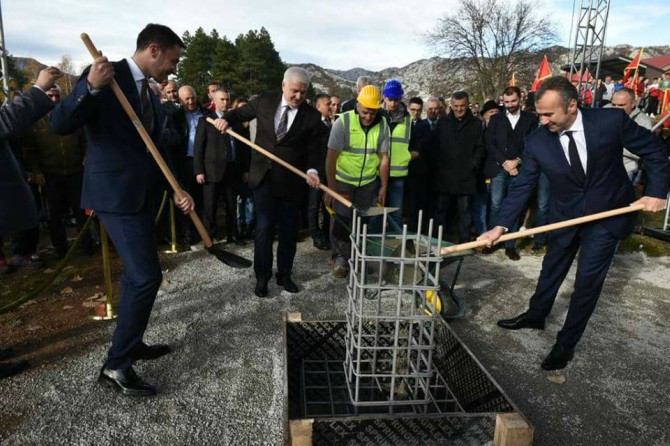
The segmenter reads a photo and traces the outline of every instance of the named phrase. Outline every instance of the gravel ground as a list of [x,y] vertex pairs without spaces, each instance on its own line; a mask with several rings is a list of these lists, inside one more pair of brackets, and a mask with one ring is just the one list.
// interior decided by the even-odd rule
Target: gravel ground
[[[301,311],[304,320],[325,319],[343,320],[346,303],[345,283],[329,277],[328,253],[314,250],[309,242],[300,243],[294,277],[304,291],[292,296],[271,283],[269,300],[253,297],[253,270],[230,270],[203,251],[184,253],[171,257],[145,340],[150,343],[169,343],[175,351],[164,358],[135,365],[140,375],[160,389],[157,398],[132,399],[109,393],[94,383],[108,344],[94,344],[83,354],[66,356],[62,362],[34,369],[16,377],[0,381],[0,413],[9,429],[0,433],[0,445],[83,445],[282,444],[284,408],[284,370],[282,344],[282,311]],[[600,302],[571,364],[561,373],[544,373],[538,366],[551,347],[566,314],[570,287],[563,287],[544,332],[531,331],[509,332],[497,328],[494,321],[523,311],[539,274],[541,259],[530,255],[512,263],[500,252],[488,257],[477,256],[466,259],[458,288],[467,305],[467,316],[451,325],[536,428],[535,445],[670,445],[670,389],[668,347],[670,343],[670,279],[668,258],[647,258],[642,254],[619,255],[613,264]],[[102,323],[99,329],[111,336],[113,324]],[[558,376],[566,378],[562,385],[549,380]],[[250,257],[251,247],[238,251]]]

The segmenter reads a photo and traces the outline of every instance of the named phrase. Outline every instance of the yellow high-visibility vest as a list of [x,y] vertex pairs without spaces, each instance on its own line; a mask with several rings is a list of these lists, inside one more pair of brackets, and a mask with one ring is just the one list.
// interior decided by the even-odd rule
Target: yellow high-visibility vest
[[403,177],[408,175],[408,168],[411,157],[409,150],[409,145],[412,125],[411,124],[411,117],[408,113],[404,119],[396,124],[391,134],[390,152],[390,177]]
[[340,114],[344,127],[345,143],[342,152],[338,155],[336,170],[336,180],[359,187],[373,182],[376,178],[380,160],[378,154],[379,145],[387,124],[385,119],[381,119],[376,124],[365,131],[361,126],[359,117],[354,110]]

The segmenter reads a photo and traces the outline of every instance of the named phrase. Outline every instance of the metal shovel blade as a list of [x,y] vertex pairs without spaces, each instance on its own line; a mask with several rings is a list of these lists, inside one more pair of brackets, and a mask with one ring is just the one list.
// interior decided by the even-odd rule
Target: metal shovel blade
[[365,211],[360,211],[360,215],[364,217],[371,217],[375,216],[382,215],[386,212],[391,213],[399,209],[400,208],[394,207],[372,207]]

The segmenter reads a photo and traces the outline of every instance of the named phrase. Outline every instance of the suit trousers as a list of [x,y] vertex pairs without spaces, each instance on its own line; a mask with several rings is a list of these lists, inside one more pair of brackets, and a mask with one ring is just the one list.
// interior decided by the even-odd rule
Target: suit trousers
[[221,181],[217,182],[206,182],[202,187],[203,203],[202,207],[203,223],[208,232],[209,236],[214,239],[217,235],[217,228],[216,217],[218,208],[218,204],[220,197],[224,198],[226,217],[226,237],[232,237],[237,236],[236,211],[237,204],[236,201],[236,192],[235,187],[230,178],[233,176],[226,173]]
[[254,269],[257,281],[267,281],[272,277],[273,255],[273,243],[276,231],[278,237],[277,260],[277,277],[290,277],[292,271],[299,231],[299,216],[302,203],[301,199],[292,200],[273,196],[269,182],[265,178],[253,192],[256,215],[256,225],[254,237]]
[[123,369],[131,366],[130,352],[141,343],[157,293],[162,281],[162,274],[154,236],[153,217],[146,206],[139,213],[123,214],[97,212],[98,217],[105,227],[124,266],[124,271],[121,278],[120,300],[118,310],[117,326],[113,335],[112,345],[109,351],[106,366],[111,369]]
[[438,194],[435,215],[435,223],[434,230],[437,235],[438,226],[442,225],[446,234],[449,214],[453,213],[453,204],[455,201],[458,212],[458,237],[459,243],[465,243],[469,241],[470,237],[470,228],[472,220],[471,213],[471,209],[472,195]]
[[530,298],[528,317],[535,319],[544,319],[549,315],[559,289],[569,270],[578,251],[577,269],[574,287],[564,325],[557,335],[557,344],[570,348],[578,343],[594,310],[603,287],[604,281],[613,259],[619,240],[598,221],[580,226],[576,235],[568,247],[563,247],[549,238],[548,249],[543,261],[542,269],[534,295]]

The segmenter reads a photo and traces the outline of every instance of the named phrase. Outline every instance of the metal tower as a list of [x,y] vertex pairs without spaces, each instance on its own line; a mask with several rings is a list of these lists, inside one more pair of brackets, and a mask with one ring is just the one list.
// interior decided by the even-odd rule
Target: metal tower
[[[575,0],[573,8],[573,27],[576,23],[576,26],[571,54],[570,80],[577,74],[577,88],[583,100],[586,90],[582,88],[582,83],[589,79],[584,79],[584,75],[589,66],[595,62],[596,68],[593,79],[597,81],[600,73],[600,66],[603,50],[610,4],[609,0]],[[590,87],[594,91],[596,82]],[[577,8],[578,1],[582,4]]]
[[0,76],[2,79],[2,89],[4,93],[4,100],[3,105],[10,100],[9,88],[8,79],[9,75],[8,71],[7,54],[5,45],[3,20],[2,18],[1,3],[0,6],[0,71],[1,69]]

